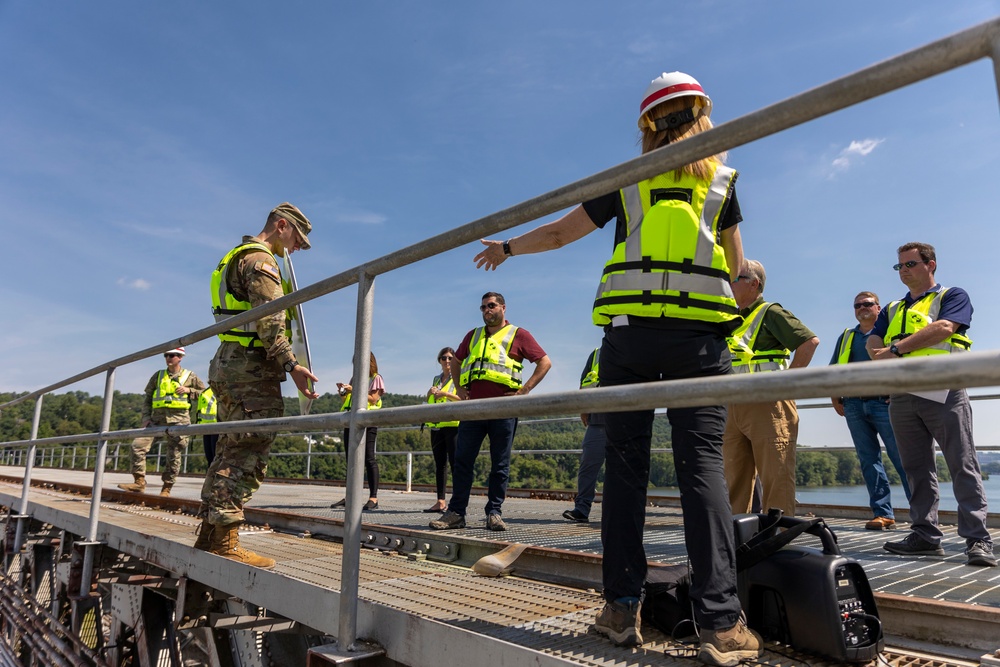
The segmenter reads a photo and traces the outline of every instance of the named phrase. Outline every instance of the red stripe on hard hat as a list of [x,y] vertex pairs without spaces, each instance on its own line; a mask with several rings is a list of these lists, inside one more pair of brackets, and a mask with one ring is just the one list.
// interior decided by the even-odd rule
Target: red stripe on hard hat
[[704,90],[700,85],[692,83],[681,83],[664,88],[652,94],[643,100],[640,106],[640,112],[650,104],[666,96],[682,91],[694,91],[704,96]]

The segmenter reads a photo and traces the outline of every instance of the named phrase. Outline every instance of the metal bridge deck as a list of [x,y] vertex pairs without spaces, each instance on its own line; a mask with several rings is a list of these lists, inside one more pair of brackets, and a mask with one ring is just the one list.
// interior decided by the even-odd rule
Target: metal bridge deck
[[[377,640],[395,660],[409,655],[417,665],[423,655],[445,655],[445,664],[467,663],[468,656],[498,650],[514,664],[663,665],[664,656],[690,656],[690,650],[650,630],[640,650],[619,649],[586,631],[603,602],[595,588],[563,586],[515,577],[496,578],[478,577],[465,567],[408,558],[390,550],[362,549],[358,621],[359,633]],[[334,636],[337,630],[342,545],[314,534],[260,531],[240,537],[248,548],[279,561],[273,572],[250,568],[191,548],[197,520],[190,515],[147,507],[104,504],[100,539],[116,550],[135,555]],[[592,556],[600,553],[600,505],[596,505],[591,524],[571,524],[559,516],[570,504],[565,501],[508,498],[504,508],[509,530],[503,533],[488,532],[473,512],[483,498],[472,497],[469,528],[419,535],[435,515],[421,512],[434,501],[431,493],[382,492],[379,510],[363,514],[367,533],[393,528],[425,540],[453,539],[493,551],[509,541]],[[964,566],[963,543],[952,526],[946,530],[946,558],[901,558],[881,550],[883,540],[904,535],[906,529],[887,533],[866,532],[858,519],[829,519],[844,552],[863,564],[875,591],[928,600],[958,602],[1000,609],[1000,570]],[[343,511],[329,508],[344,489],[323,485],[266,483],[253,499],[252,507],[319,519],[342,519]],[[648,507],[645,543],[650,560],[681,563],[685,558],[680,511],[677,507]],[[85,533],[90,500],[34,487],[31,492],[32,515],[78,534]],[[34,479],[90,485],[92,472],[35,469]],[[793,656],[787,649],[772,647],[763,660],[771,665],[824,664],[822,658]],[[201,479],[181,478],[173,489],[173,496],[196,501],[200,493]],[[0,482],[0,504],[16,507],[20,486]],[[587,568],[584,557],[565,556],[556,568]],[[106,473],[105,488],[131,479],[126,474]],[[599,583],[599,568],[569,579]],[[483,636],[500,640],[495,649],[483,647]],[[0,468],[0,474],[18,475],[18,468]],[[890,651],[889,662],[904,659]]]

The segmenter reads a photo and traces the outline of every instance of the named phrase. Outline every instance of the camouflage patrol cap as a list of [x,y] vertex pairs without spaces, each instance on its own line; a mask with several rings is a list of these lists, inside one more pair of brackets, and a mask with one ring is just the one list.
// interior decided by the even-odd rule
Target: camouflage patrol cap
[[307,234],[311,232],[312,226],[310,222],[302,212],[295,206],[287,201],[279,205],[272,210],[268,218],[275,216],[283,218],[290,222],[297,230],[302,240],[302,249],[306,250],[311,247]]

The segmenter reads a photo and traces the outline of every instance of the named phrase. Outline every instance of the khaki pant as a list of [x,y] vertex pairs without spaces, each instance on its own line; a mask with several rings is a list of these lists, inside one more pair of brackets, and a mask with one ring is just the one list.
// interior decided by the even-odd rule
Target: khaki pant
[[164,466],[161,478],[165,485],[173,485],[176,481],[182,462],[182,454],[189,444],[189,436],[184,436],[168,435],[170,436],[146,437],[135,438],[131,446],[130,472],[144,476],[146,472],[146,457],[153,446],[162,443],[166,444],[166,453]]
[[755,478],[760,476],[763,494],[762,509],[778,508],[791,517],[795,513],[796,461],[795,448],[798,430],[798,415],[795,401],[784,400],[773,403],[754,403],[729,406],[723,445],[724,466],[733,514],[750,512]]

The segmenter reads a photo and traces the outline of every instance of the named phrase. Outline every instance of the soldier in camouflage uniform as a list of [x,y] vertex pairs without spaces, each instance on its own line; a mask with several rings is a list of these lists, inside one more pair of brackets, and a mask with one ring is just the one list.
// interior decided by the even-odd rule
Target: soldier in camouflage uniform
[[[307,384],[318,379],[306,368],[296,363],[286,331],[286,314],[282,311],[220,334],[221,343],[209,369],[209,383],[218,400],[218,421],[222,423],[242,420],[282,417],[283,405],[280,385],[289,373],[298,389],[311,398],[319,397]],[[202,519],[195,547],[255,566],[268,568],[275,566],[275,561],[242,548],[239,543],[238,527],[244,520],[243,508],[264,479],[270,449],[275,433],[241,432],[221,433],[215,458],[206,475],[199,514]],[[218,322],[281,297],[283,289],[276,257],[310,247],[308,236],[312,225],[297,207],[284,202],[270,212],[264,228],[256,237],[244,236],[242,243],[225,255],[212,275],[213,312]]]
[[[185,353],[184,347],[180,347],[164,353],[167,368],[154,374],[147,383],[142,409],[142,427],[191,424],[190,408],[197,404],[198,398],[205,389],[204,383],[193,373],[180,367],[181,360]],[[180,470],[183,450],[188,447],[189,436],[168,433],[154,437],[142,437],[134,439],[131,449],[131,470],[135,483],[117,485],[123,490],[141,493],[146,489],[146,456],[154,444],[166,442],[167,446],[167,460],[161,477],[163,484],[160,495],[168,497]]]

